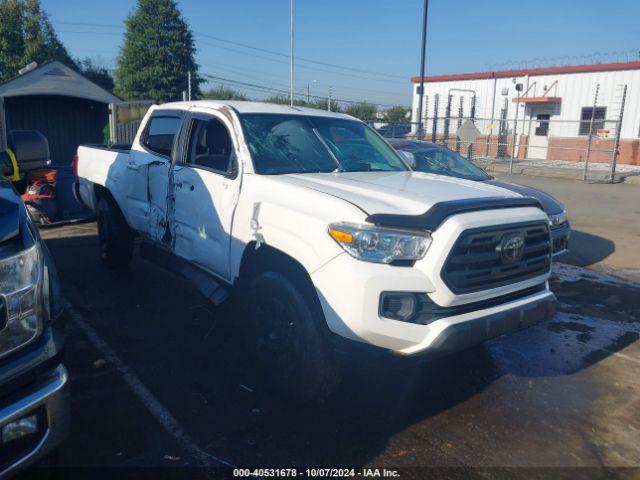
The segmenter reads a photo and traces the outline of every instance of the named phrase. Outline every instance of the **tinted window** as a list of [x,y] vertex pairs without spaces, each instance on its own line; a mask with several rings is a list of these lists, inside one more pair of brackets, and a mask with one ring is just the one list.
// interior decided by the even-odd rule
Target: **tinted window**
[[177,135],[180,124],[180,118],[176,116],[170,116],[163,114],[161,115],[153,115],[150,120],[145,139],[143,143],[149,150],[164,156],[170,156],[171,154],[175,137]]
[[234,164],[233,145],[229,132],[222,122],[216,119],[206,120],[194,120],[191,129],[188,151],[189,153],[189,163],[207,168],[224,173],[232,173],[234,169]]
[[310,173],[341,171],[361,171],[406,170],[405,166],[394,151],[374,132],[368,127],[360,122],[340,119],[295,115],[267,114],[244,114],[241,118],[248,146],[252,156],[256,172],[263,174]]

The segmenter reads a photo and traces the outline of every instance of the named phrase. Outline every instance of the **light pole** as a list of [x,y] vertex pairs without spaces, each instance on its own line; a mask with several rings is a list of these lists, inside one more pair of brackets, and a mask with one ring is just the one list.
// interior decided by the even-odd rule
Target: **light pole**
[[418,138],[422,140],[424,126],[422,112],[423,107],[424,87],[425,63],[426,38],[428,11],[428,0],[424,0],[423,18],[421,51],[420,74],[420,86],[418,112],[418,119],[419,123],[418,132]]
[[[310,83],[307,83],[307,103],[310,103]],[[315,84],[317,83],[317,80],[315,79],[311,81]]]
[[290,0],[290,49],[291,47],[290,56],[290,103],[292,107],[294,104],[294,0]]

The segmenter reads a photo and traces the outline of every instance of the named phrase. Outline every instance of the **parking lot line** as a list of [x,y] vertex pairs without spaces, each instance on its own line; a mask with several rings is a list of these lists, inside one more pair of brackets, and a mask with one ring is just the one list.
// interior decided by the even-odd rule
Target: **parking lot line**
[[170,412],[138,377],[117,355],[114,351],[90,324],[86,322],[69,301],[65,299],[64,306],[73,322],[77,325],[94,347],[103,355],[106,360],[112,364],[121,375],[126,384],[149,412],[168,433],[173,437],[180,447],[190,454],[200,467],[236,467],[233,464],[201,449],[185,431]]

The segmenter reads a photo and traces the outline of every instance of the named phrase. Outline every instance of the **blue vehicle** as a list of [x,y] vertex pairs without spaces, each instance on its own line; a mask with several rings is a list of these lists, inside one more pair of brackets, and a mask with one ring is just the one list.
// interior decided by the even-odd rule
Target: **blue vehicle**
[[67,372],[62,363],[64,337],[61,320],[62,308],[58,279],[52,259],[20,196],[9,179],[15,161],[6,151],[0,153],[0,238],[0,478],[52,455],[67,433],[69,421]]
[[553,251],[554,257],[568,251],[570,232],[570,226],[564,206],[552,196],[540,190],[523,185],[500,181],[489,175],[470,161],[453,151],[443,146],[434,143],[416,140],[395,139],[386,140],[398,151],[414,170],[422,172],[488,183],[539,200],[548,216],[553,244]]

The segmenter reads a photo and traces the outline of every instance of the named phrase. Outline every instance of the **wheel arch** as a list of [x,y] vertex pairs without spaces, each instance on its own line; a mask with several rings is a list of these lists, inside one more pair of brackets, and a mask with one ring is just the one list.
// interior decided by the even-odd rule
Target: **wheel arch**
[[287,253],[279,249],[272,246],[263,244],[256,248],[257,243],[254,240],[246,245],[240,262],[237,279],[241,285],[245,285],[254,276],[260,273],[271,270],[291,275],[298,279],[303,280],[315,290],[310,274],[303,264]]

